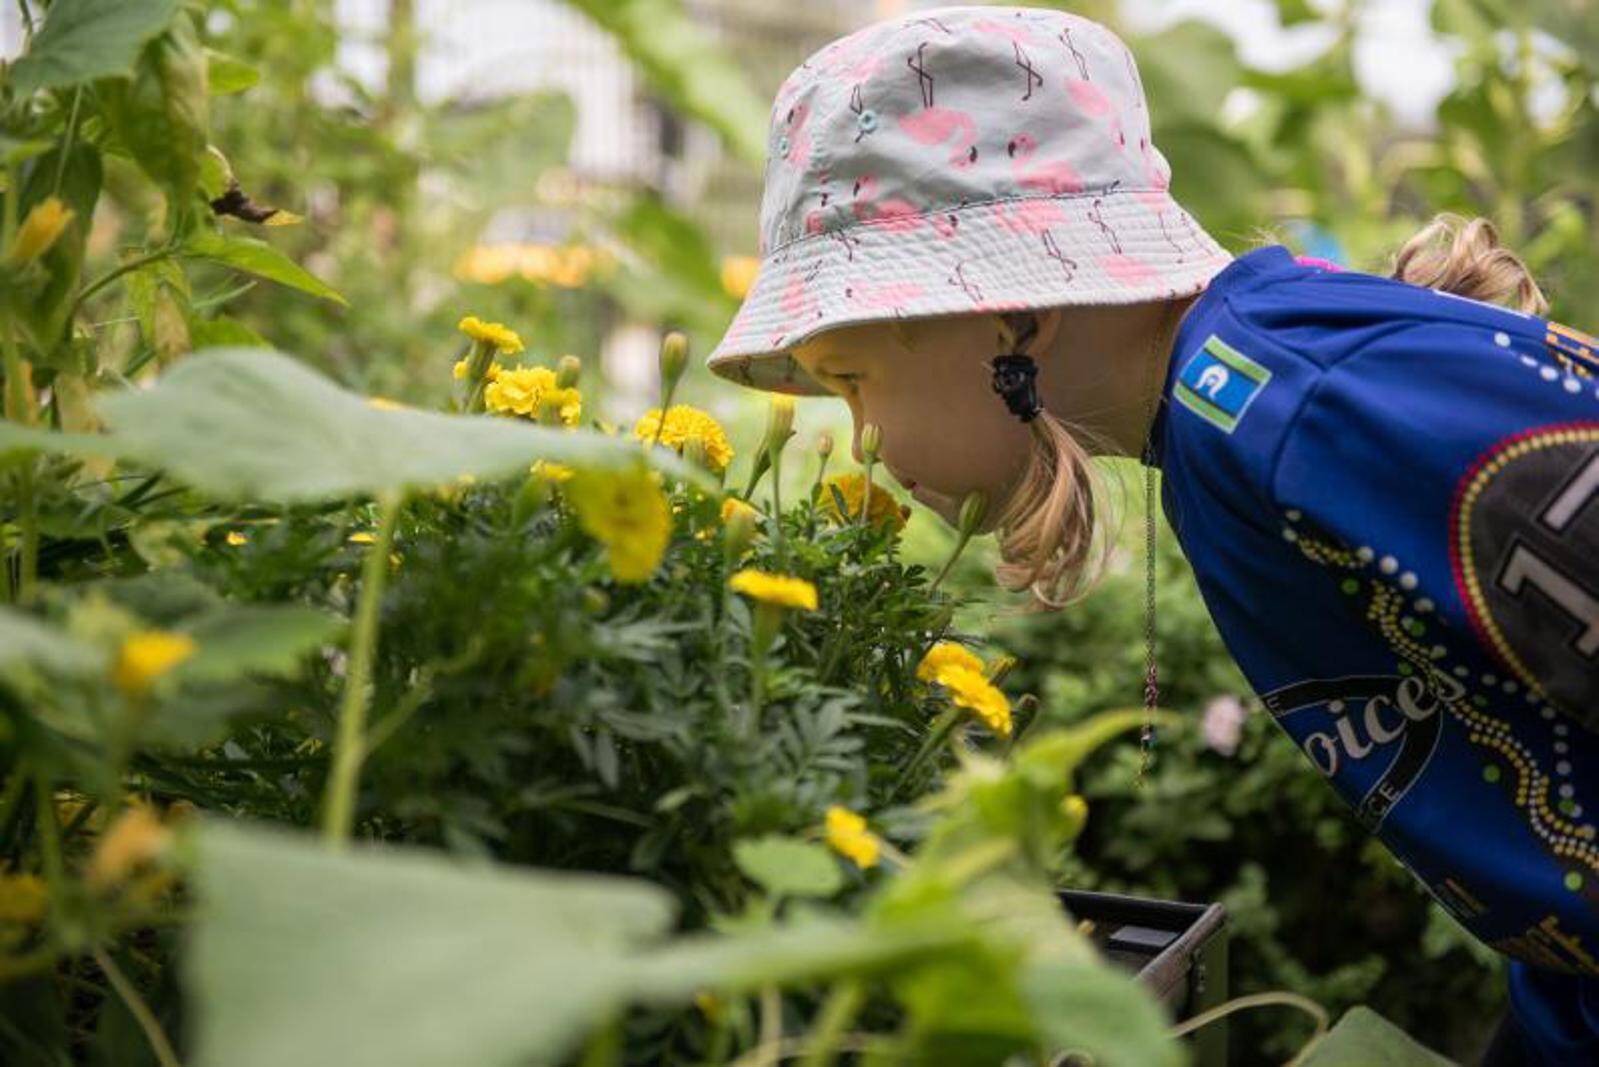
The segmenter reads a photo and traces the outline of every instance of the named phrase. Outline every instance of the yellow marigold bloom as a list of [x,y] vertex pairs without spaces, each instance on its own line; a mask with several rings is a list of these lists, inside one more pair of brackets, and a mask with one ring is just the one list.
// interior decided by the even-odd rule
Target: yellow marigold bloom
[[554,371],[541,367],[501,369],[484,389],[484,401],[488,411],[500,414],[513,414],[536,419],[541,405],[547,396],[550,402],[558,403],[562,424],[570,426],[577,425],[581,415],[581,393],[575,388],[558,388]]
[[1002,736],[1009,736],[1012,730],[1012,711],[1008,698],[979,671],[974,671],[966,666],[950,663],[940,668],[934,680],[949,689],[955,703],[970,710],[993,731]]
[[106,887],[122,881],[138,866],[158,856],[168,844],[172,833],[146,805],[136,804],[123,812],[99,840],[86,869],[87,880],[96,887]]
[[720,511],[720,520],[724,525],[728,522],[737,514],[747,514],[752,521],[759,522],[762,516],[759,510],[738,497],[728,496],[722,503]]
[[760,262],[756,257],[741,255],[723,257],[721,264],[720,279],[724,290],[735,299],[742,299],[747,295],[757,276]]
[[729,586],[736,591],[744,593],[760,601],[785,607],[816,611],[818,604],[816,588],[811,582],[800,578],[774,574],[749,568],[736,572],[729,580]]
[[367,402],[369,406],[382,410],[404,410],[406,405],[388,398],[380,396],[372,396],[367,398]]
[[633,429],[635,438],[647,444],[654,440],[658,426],[660,431],[660,443],[682,454],[689,439],[698,439],[702,444],[712,470],[717,473],[725,470],[734,456],[734,452],[722,426],[715,418],[702,410],[689,405],[678,404],[666,409],[664,426],[660,426],[662,417],[660,408],[651,408],[638,419]]
[[[822,504],[826,515],[835,522],[853,521],[859,516],[866,489],[865,474],[855,472],[831,476],[822,485]],[[886,525],[897,531],[903,529],[911,509],[901,505],[889,491],[874,483],[871,487],[868,521],[876,525]],[[831,490],[835,485],[844,499],[848,514],[841,513]]]
[[917,668],[916,675],[918,679],[930,682],[935,681],[938,673],[943,667],[951,665],[961,666],[980,674],[985,674],[985,668],[981,659],[963,646],[955,642],[941,641],[934,644],[924,656]]
[[156,680],[193,655],[197,646],[193,639],[185,634],[165,631],[151,630],[132,634],[123,643],[112,671],[112,680],[119,689],[131,694],[146,692]]
[[864,817],[843,807],[835,805],[829,808],[826,814],[825,838],[829,847],[849,859],[862,869],[873,867],[878,861],[882,843],[869,831]]
[[575,472],[570,466],[552,461],[540,460],[534,463],[531,468],[532,474],[550,481],[564,482],[572,477]]
[[500,323],[486,322],[474,316],[462,317],[458,324],[458,329],[474,340],[493,345],[500,353],[513,354],[523,351],[524,345],[517,333]]
[[247,543],[248,539],[243,533],[236,531],[229,531],[226,535],[225,542],[231,546],[241,546]]
[[75,215],[58,197],[51,196],[33,206],[17,232],[5,259],[12,266],[23,266],[44,255],[56,241]]
[[14,874],[0,874],[0,922],[23,923],[38,922],[46,912],[48,901],[48,891],[46,883],[38,876],[30,873]]
[[370,544],[375,543],[376,539],[375,535],[369,532],[362,531],[350,534],[347,539],[349,543],[364,544]]
[[650,468],[638,467],[622,471],[580,471],[566,483],[566,492],[583,529],[606,546],[611,571],[617,581],[637,583],[647,580],[657,567],[669,543],[672,527],[669,503],[660,487],[661,475]]

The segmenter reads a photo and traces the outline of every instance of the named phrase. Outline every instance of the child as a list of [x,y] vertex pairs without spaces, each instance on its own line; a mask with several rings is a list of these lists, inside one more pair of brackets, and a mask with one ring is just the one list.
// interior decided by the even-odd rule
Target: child
[[874,25],[825,46],[789,76],[775,99],[760,223],[762,263],[755,285],[708,364],[718,374],[751,386],[803,395],[843,395],[856,422],[882,426],[882,463],[914,496],[952,522],[965,492],[987,492],[1001,552],[1000,580],[1053,608],[1085,590],[1104,560],[1090,456],[1128,454],[1164,471],[1162,503],[1221,634],[1268,710],[1365,824],[1466,928],[1509,956],[1511,1008],[1489,1055],[1492,1062],[1599,1064],[1599,397],[1595,340],[1543,317],[1543,295],[1487,224],[1441,216],[1401,252],[1392,278],[1341,269],[1270,244],[1230,257],[1169,194],[1169,164],[1154,145],[1138,70],[1125,44],[1098,23],[1049,9],[948,7]]

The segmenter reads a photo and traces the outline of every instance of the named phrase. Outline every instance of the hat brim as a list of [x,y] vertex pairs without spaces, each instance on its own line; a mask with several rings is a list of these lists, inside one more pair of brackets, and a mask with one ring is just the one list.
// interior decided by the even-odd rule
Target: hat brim
[[804,396],[835,395],[806,372],[787,349],[824,331],[846,325],[964,313],[995,312],[1056,306],[1122,304],[1181,298],[1200,291],[1233,260],[1164,189],[1121,190],[992,200],[947,211],[870,217],[837,230],[807,235],[765,255],[752,287],[719,343],[705,360],[716,375],[753,388]]

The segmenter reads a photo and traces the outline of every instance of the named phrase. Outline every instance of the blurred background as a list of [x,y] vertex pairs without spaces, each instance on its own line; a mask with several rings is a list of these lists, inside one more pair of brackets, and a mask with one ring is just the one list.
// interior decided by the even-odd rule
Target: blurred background
[[[664,329],[685,329],[695,357],[676,398],[714,413],[741,451],[729,480],[740,485],[765,413],[765,396],[712,378],[701,366],[752,279],[767,109],[780,81],[815,48],[871,21],[939,5],[878,0],[227,0],[214,4],[206,44],[256,66],[212,106],[212,134],[250,197],[304,217],[265,236],[350,298],[349,308],[266,286],[233,299],[228,313],[273,343],[360,389],[426,405],[442,403],[462,341],[454,324],[469,313],[517,328],[534,363],[574,353],[584,360],[585,415],[624,426],[657,400],[655,356]],[[1436,210],[1488,216],[1531,267],[1553,303],[1550,317],[1590,332],[1599,329],[1599,0],[1084,0],[1056,5],[1112,26],[1135,52],[1176,197],[1235,255],[1269,240],[1373,274]],[[1296,988],[1334,1009],[1364,1001],[1442,1052],[1469,1058],[1503,1002],[1496,958],[1466,937],[1354,822],[1289,742],[1265,720],[1216,638],[1172,540],[1163,534],[1160,643],[1166,702],[1191,716],[1197,728],[1163,743],[1153,781],[1134,791],[1131,752],[1110,760],[1087,785],[1095,814],[1083,843],[1079,885],[1229,903],[1235,932],[1233,991]],[[1064,720],[1139,699],[1141,592],[1133,537],[1109,580],[1083,604],[1059,615],[1020,620],[990,584],[982,553],[967,553],[959,579],[978,597],[961,622],[1021,658],[1016,689],[1040,694],[1043,714]],[[1238,1018],[1234,1048],[1284,1054],[1306,1035],[1299,1023],[1264,1012]],[[846,453],[851,430],[843,403],[823,398],[799,405],[800,443],[830,428]],[[908,554],[939,560],[951,535],[930,513],[917,512],[905,533]],[[96,215],[90,255],[113,253],[129,220],[103,209]],[[15,6],[0,6],[0,56],[15,57],[23,39]],[[796,490],[810,485],[814,464],[785,464]],[[1137,533],[1137,492],[1128,493],[1124,530]]]

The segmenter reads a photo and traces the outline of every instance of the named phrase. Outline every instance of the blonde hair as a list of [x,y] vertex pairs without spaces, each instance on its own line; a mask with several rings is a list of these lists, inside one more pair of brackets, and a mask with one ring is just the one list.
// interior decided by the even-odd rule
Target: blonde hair
[[[994,565],[995,578],[1004,589],[1031,593],[1025,613],[1059,610],[1091,593],[1103,577],[1120,533],[1099,522],[1110,510],[1102,498],[1106,482],[1083,442],[1095,440],[1085,428],[1071,425],[1046,410],[1029,422],[1033,445],[1008,505],[995,526],[1001,561]],[[1441,211],[1393,254],[1385,273],[1392,279],[1540,315],[1547,314],[1548,302],[1521,258],[1501,245],[1493,222]],[[1254,233],[1255,247],[1287,243],[1281,235],[1265,227]]]

